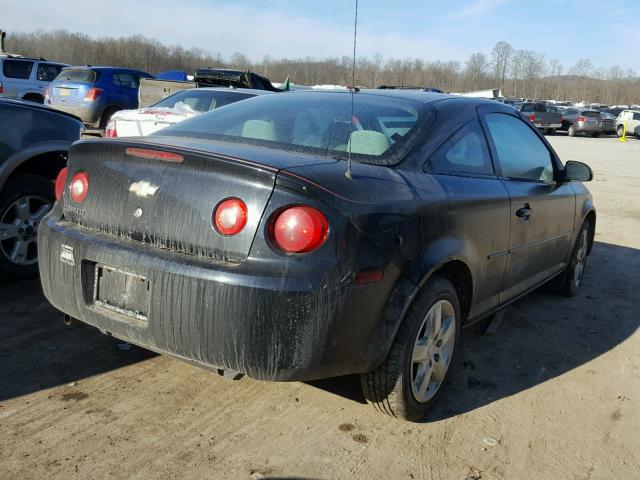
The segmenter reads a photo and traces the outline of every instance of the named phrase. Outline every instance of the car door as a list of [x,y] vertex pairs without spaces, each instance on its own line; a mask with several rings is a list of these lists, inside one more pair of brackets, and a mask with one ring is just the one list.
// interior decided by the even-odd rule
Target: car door
[[424,197],[420,213],[421,223],[420,227],[422,240],[427,249],[463,244],[464,258],[472,270],[474,280],[473,305],[469,314],[470,318],[481,314],[498,305],[506,265],[509,236],[510,202],[507,190],[496,176],[484,132],[478,119],[474,118],[456,129],[430,156],[423,168],[427,174],[422,182]]
[[566,265],[573,232],[575,212],[575,193],[568,183],[558,183],[559,161],[538,132],[527,123],[513,115],[498,112],[485,114],[482,119],[487,130],[492,153],[501,181],[510,195],[510,232],[508,262],[503,285],[503,302],[537,285],[562,270]]
[[120,72],[113,75],[114,86],[116,84],[116,90],[121,96],[121,100],[118,101],[124,108],[129,109],[137,108],[138,102],[139,76],[131,72]]

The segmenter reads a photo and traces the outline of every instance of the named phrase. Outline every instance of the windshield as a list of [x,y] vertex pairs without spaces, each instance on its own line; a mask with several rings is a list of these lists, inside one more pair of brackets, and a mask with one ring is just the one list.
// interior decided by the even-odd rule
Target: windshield
[[255,95],[244,93],[236,93],[232,91],[216,91],[206,90],[191,89],[184,90],[172,95],[153,105],[154,108],[168,108],[188,112],[197,112],[202,113],[251,97]]
[[433,116],[430,110],[421,103],[397,97],[393,98],[369,94],[357,93],[353,95],[353,116],[351,116],[352,95],[347,93],[306,92],[302,93],[285,93],[261,96],[237,103],[232,107],[214,111],[198,116],[162,130],[161,135],[197,137],[263,146],[284,151],[292,151],[346,160],[350,149],[354,161],[379,164],[395,164],[402,160],[417,141]]
[[594,111],[583,111],[581,115],[585,117],[600,117],[600,112]]
[[94,71],[86,69],[63,69],[60,73],[56,78],[56,81],[62,81],[78,83],[86,83],[91,84],[96,81],[96,74]]

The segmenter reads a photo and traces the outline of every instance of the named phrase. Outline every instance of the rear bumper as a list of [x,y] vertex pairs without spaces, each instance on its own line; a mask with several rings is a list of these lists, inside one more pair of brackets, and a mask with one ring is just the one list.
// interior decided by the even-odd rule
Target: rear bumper
[[99,102],[86,102],[85,104],[69,105],[60,103],[50,104],[50,106],[58,110],[75,115],[80,118],[85,125],[95,127],[99,127],[100,119],[103,109]]
[[[379,329],[386,301],[399,275],[393,263],[388,264],[383,282],[358,286],[342,277],[343,271],[338,267],[335,272],[308,272],[304,275],[269,275],[251,265],[251,258],[240,265],[222,264],[92,232],[59,219],[53,211],[39,227],[39,263],[43,290],[48,300],[62,312],[129,342],[158,352],[172,355],[206,368],[234,370],[258,379],[283,381],[307,380],[368,371],[376,367],[387,355]],[[96,264],[103,264],[142,276],[149,281],[149,309],[147,322],[134,321],[131,317],[102,307],[95,302]]]
[[603,133],[605,128],[601,125],[597,126],[598,125],[581,125],[577,123],[574,126],[577,132],[580,133]]
[[563,126],[562,125],[561,123],[554,123],[546,124],[538,123],[534,123],[534,124],[537,128],[542,130],[551,129],[559,129]]

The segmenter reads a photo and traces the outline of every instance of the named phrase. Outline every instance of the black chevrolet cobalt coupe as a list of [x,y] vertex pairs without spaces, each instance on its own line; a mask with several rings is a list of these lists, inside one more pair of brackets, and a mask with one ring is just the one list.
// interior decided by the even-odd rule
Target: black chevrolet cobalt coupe
[[563,163],[538,131],[510,107],[492,101],[409,91],[361,91],[357,92],[295,92],[253,98],[176,124],[150,137],[80,141],[71,148],[68,170],[61,171],[56,186],[58,201],[39,230],[41,278],[46,296],[61,311],[120,339],[206,367],[236,379],[243,374],[262,380],[282,381],[303,380],[358,373],[367,399],[383,412],[408,420],[421,420],[438,397],[455,354],[461,327],[485,318],[547,281],[561,294],[573,296],[580,285],[593,240],[596,219],[592,199],[582,182],[593,178],[589,166],[576,162]]

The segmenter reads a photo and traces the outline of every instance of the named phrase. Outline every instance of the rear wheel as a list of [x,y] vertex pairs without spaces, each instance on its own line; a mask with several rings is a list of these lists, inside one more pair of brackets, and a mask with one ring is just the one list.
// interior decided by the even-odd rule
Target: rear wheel
[[556,129],[552,128],[548,128],[550,129],[546,129],[548,130],[546,131],[547,135],[555,135],[556,133]]
[[616,132],[616,133],[618,137],[622,137],[624,134],[624,127],[622,126],[618,126]]
[[120,110],[116,107],[109,107],[104,110],[100,120],[99,128],[103,130],[107,128],[106,127],[112,115],[118,111]]
[[53,183],[45,178],[33,175],[23,174],[16,176],[8,182],[0,193],[0,279],[17,279],[30,277],[37,274],[37,230],[41,221],[51,208],[54,201]]
[[361,383],[364,395],[368,402],[382,412],[405,420],[416,421],[424,418],[431,406],[435,403],[448,376],[450,366],[454,357],[458,340],[461,322],[459,301],[455,288],[447,279],[436,276],[429,281],[415,300],[404,318],[385,361],[374,371],[361,375]]
[[577,134],[575,127],[572,125],[570,125],[568,129],[568,136],[573,137]]

